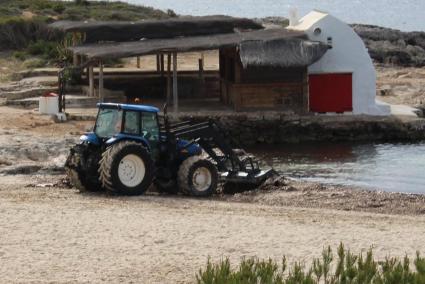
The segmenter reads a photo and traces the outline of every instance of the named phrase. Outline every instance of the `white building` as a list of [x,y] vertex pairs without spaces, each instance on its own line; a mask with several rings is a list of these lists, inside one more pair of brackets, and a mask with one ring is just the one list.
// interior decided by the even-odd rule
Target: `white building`
[[374,66],[366,48],[362,40],[349,25],[326,13],[318,11],[313,11],[296,22],[292,19],[290,29],[300,30],[306,33],[310,40],[323,42],[329,44],[332,48],[326,52],[320,60],[308,67],[310,92],[309,105],[310,111],[315,112],[340,112],[357,114],[380,115],[390,115],[390,106],[380,102],[376,101],[376,74]]

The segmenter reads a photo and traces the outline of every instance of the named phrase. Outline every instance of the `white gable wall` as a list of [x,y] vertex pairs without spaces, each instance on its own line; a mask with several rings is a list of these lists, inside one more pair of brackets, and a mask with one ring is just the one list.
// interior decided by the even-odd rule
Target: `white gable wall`
[[[309,74],[332,73],[352,73],[353,83],[353,114],[386,115],[390,115],[390,110],[389,106],[375,102],[376,90],[376,73],[371,59],[363,42],[350,26],[332,16],[322,12],[317,11],[313,11],[301,19],[297,25],[288,28],[305,31],[310,40],[319,41],[326,43],[328,42],[328,37],[332,37],[332,49],[328,50],[322,58],[308,68]],[[313,32],[318,28],[322,29],[320,35]]]

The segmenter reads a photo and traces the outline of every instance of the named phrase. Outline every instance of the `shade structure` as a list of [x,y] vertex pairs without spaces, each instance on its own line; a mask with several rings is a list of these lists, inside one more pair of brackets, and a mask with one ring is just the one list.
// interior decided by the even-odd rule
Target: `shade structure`
[[137,41],[108,43],[86,44],[69,48],[75,53],[86,56],[92,60],[99,60],[115,58],[122,58],[162,53],[173,52],[184,52],[210,50],[226,47],[237,47],[240,51],[241,62],[244,66],[253,65],[268,65],[285,67],[296,66],[306,66],[318,60],[328,49],[328,45],[318,42],[308,41],[304,33],[283,28],[278,28],[226,34],[219,34],[204,36],[179,37],[163,39],[145,39]]
[[204,16],[202,17],[184,17],[161,20],[149,20],[133,22],[111,21],[61,21],[55,22],[49,25],[50,29],[59,30],[65,32],[79,32],[85,34],[85,42],[92,43],[102,41],[132,41],[139,40],[143,38],[151,39],[207,35],[232,33],[236,30],[254,30],[263,29],[262,25],[250,19],[225,16]]

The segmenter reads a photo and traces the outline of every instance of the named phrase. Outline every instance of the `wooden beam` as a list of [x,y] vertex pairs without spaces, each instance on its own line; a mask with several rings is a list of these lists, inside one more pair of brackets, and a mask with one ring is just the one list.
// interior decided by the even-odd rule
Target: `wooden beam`
[[171,102],[171,53],[168,53],[167,56],[167,85],[166,100],[167,104],[170,104]]
[[141,69],[139,68],[141,68],[140,60],[140,56],[137,56],[137,68]]
[[176,114],[178,111],[178,90],[177,71],[177,54],[175,51],[173,54],[173,110]]
[[100,102],[104,102],[104,84],[103,63],[101,60],[99,63],[99,100]]
[[95,96],[94,91],[94,78],[93,65],[90,64],[88,68],[89,72],[88,71],[89,83],[89,95],[90,97],[94,97]]

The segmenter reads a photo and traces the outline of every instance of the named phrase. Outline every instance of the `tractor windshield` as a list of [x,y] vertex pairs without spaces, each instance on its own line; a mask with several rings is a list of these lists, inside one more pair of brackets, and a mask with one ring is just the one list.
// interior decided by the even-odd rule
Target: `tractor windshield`
[[111,137],[120,132],[122,123],[122,110],[105,108],[106,109],[100,109],[96,121],[95,132],[98,137],[104,138]]

